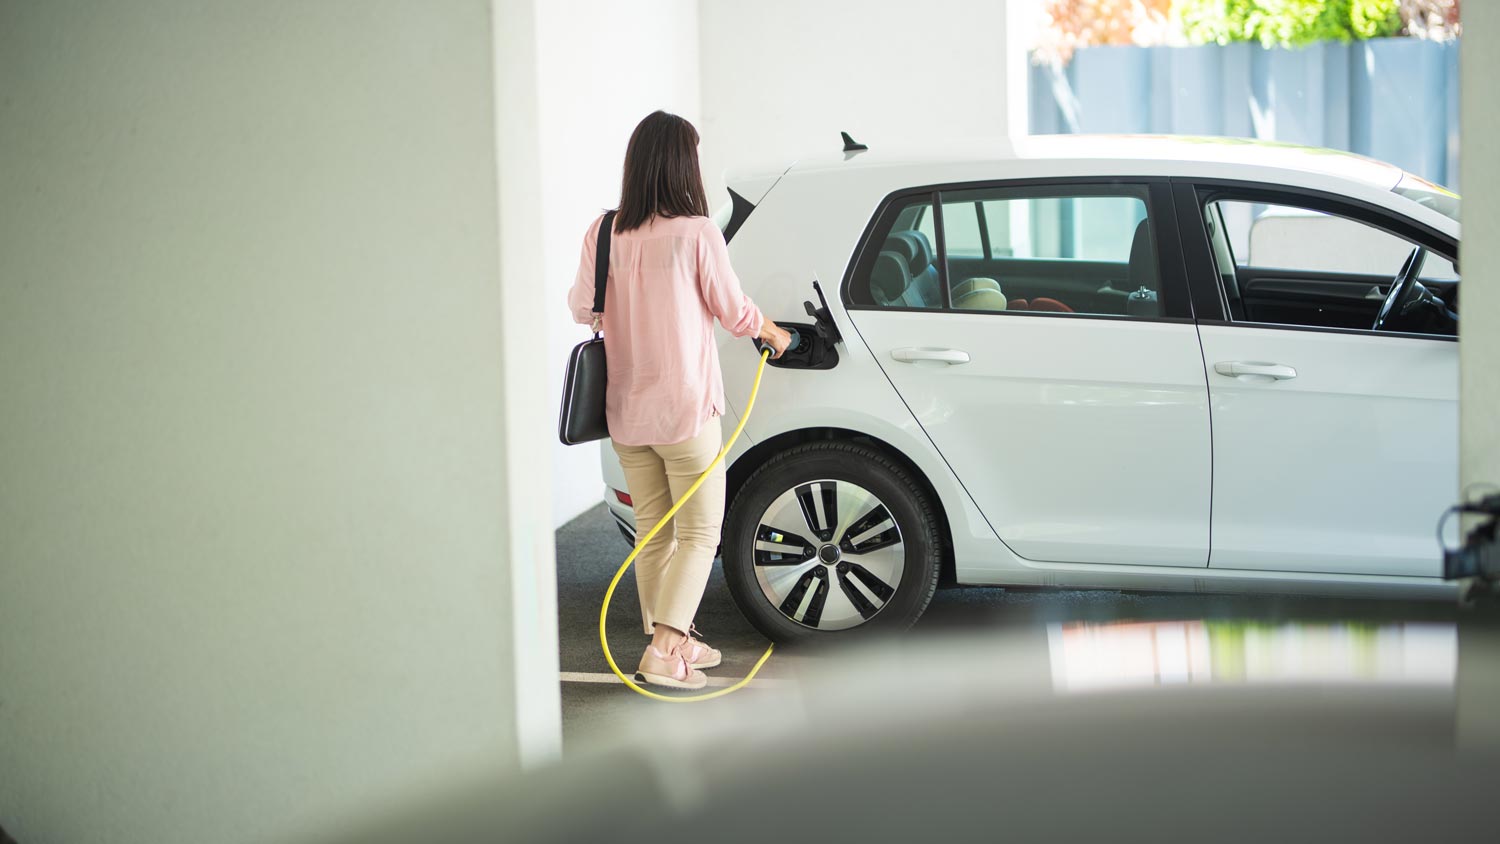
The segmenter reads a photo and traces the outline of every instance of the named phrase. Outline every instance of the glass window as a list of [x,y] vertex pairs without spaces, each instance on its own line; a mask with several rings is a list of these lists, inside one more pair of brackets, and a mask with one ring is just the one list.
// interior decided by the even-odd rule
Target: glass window
[[951,203],[945,202],[943,206],[944,242],[946,253],[950,256],[959,256],[971,258],[980,258],[985,256],[979,220],[979,203]]
[[[1393,277],[1414,247],[1409,241],[1363,222],[1315,210],[1291,206],[1232,201],[1217,202],[1236,266]],[[1437,255],[1429,254],[1422,271],[1423,278],[1450,281],[1458,278],[1451,262]]]
[[[1306,207],[1226,199],[1209,203],[1205,210],[1207,230],[1232,321],[1345,329],[1371,329],[1392,283],[1416,244],[1366,222]],[[1407,332],[1450,334],[1455,330],[1458,275],[1449,259],[1428,250],[1418,276],[1428,296],[1407,311],[1397,328],[1388,322],[1385,328]]]
[[1149,317],[1161,315],[1160,284],[1154,239],[1148,219],[1146,187],[1108,185],[1060,189],[1004,188],[943,192],[941,205],[952,306],[955,310],[1022,311]]
[[942,291],[935,248],[936,234],[930,194],[887,209],[877,225],[874,237],[864,252],[851,282],[850,297],[854,304],[890,308],[939,309],[943,307]]
[[931,203],[922,203],[918,209],[916,225],[907,228],[914,228],[925,236],[929,242],[935,245],[937,241],[935,230],[935,216],[931,211]]

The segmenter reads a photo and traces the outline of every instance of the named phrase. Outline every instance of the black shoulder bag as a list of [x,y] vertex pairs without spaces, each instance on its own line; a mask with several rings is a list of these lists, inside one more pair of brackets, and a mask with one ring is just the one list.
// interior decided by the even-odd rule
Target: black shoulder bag
[[[605,411],[607,373],[604,341],[596,330],[593,338],[576,346],[570,356],[564,385],[559,424],[559,438],[564,445],[573,445],[607,438],[609,434]],[[605,213],[601,222],[596,244],[594,313],[603,314],[613,222],[616,211]]]

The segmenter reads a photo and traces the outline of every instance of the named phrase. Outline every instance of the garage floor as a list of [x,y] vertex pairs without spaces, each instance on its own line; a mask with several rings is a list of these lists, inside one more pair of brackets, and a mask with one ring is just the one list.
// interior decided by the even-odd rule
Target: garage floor
[[[996,637],[1068,622],[1227,620],[1266,622],[1455,622],[1463,611],[1444,602],[1407,602],[1272,596],[1217,596],[1184,594],[972,588],[940,590],[920,623],[907,635],[922,638],[954,631],[993,631]],[[598,607],[611,576],[629,550],[602,504],[561,528],[556,535],[559,585],[560,657],[565,751],[573,751],[606,741],[639,710],[663,705],[634,695],[613,679],[598,645],[597,626]],[[731,600],[717,562],[696,622],[704,639],[724,652],[724,664],[708,673],[712,683],[724,684],[744,676],[767,644],[741,616]],[[616,595],[609,625],[611,642],[622,670],[632,671],[647,638],[641,633],[633,577],[627,575]],[[795,683],[799,673],[817,667],[819,661],[830,658],[829,650],[810,652],[778,651],[759,676],[769,683]],[[738,695],[754,695],[754,685]]]

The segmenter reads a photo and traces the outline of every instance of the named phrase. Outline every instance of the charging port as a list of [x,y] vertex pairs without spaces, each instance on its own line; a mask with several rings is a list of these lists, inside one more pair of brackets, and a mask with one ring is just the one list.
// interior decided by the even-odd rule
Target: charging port
[[838,362],[838,354],[832,344],[825,341],[817,334],[816,326],[811,324],[782,322],[778,321],[778,325],[793,335],[792,343],[781,357],[767,362],[770,366],[787,369],[806,369],[819,370],[832,368]]
[[826,299],[818,282],[814,280],[813,285],[822,307],[816,306],[810,301],[804,302],[806,313],[816,321],[810,324],[777,321],[778,325],[792,334],[792,341],[786,352],[778,359],[769,360],[769,364],[777,368],[823,370],[830,369],[837,365],[839,357],[836,347],[842,338],[828,308]]

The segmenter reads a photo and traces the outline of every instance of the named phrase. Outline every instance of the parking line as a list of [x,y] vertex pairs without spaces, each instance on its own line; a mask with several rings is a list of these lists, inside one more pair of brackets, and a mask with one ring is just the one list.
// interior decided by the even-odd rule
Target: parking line
[[[599,684],[623,684],[618,677],[611,673],[561,672],[559,676],[562,682],[569,682]],[[747,687],[764,688],[778,687],[788,685],[788,681],[774,678],[764,678],[751,681]],[[741,678],[710,677],[708,679],[708,687],[724,687],[740,682]]]

